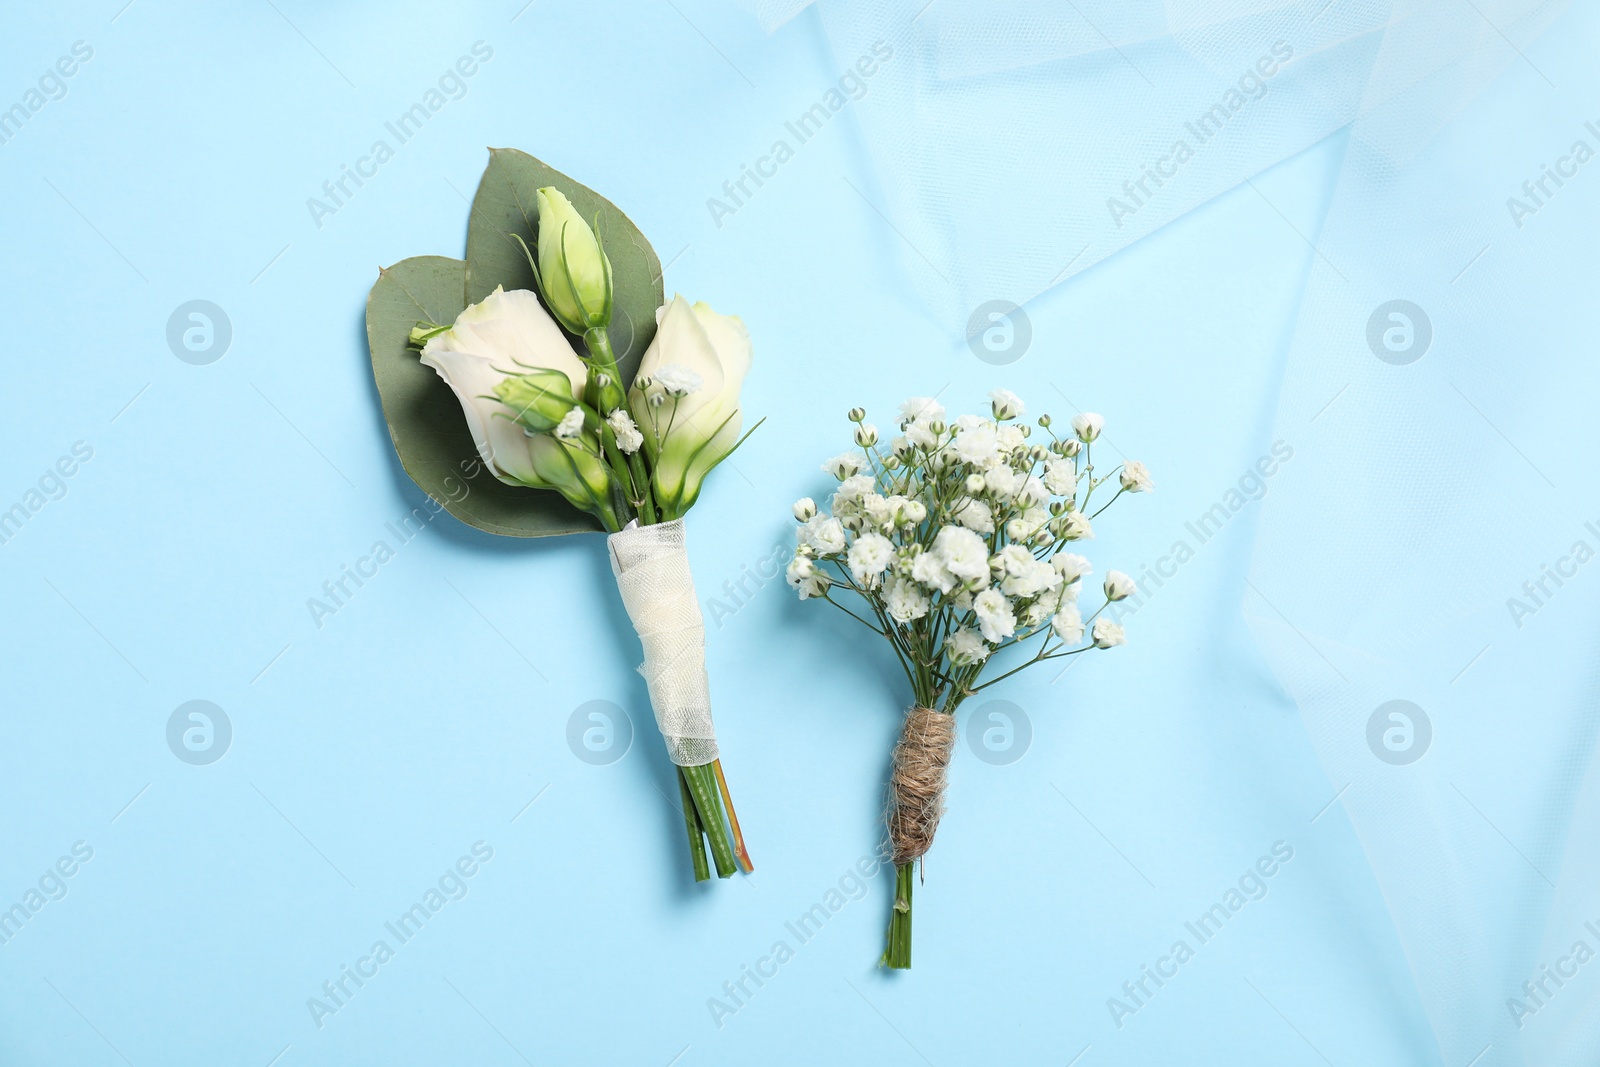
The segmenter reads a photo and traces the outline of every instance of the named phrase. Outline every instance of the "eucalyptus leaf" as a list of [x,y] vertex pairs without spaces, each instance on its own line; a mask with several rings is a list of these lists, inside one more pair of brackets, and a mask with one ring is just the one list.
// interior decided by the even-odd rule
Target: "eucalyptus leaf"
[[367,333],[374,375],[393,444],[407,474],[427,493],[460,521],[493,534],[523,537],[549,536],[601,530],[598,520],[572,507],[555,491],[507,485],[493,476],[482,462],[456,395],[407,343],[410,331],[419,321],[451,325],[466,305],[466,262],[435,255],[408,258],[382,271],[370,293],[367,306]]
[[[596,230],[613,268],[614,310],[609,334],[625,387],[631,380],[656,331],[655,313],[664,303],[661,264],[649,242],[627,216],[610,201],[525,152],[495,148],[475,195],[469,220],[466,268],[466,303],[477,303],[499,286],[536,290],[535,275],[515,237],[520,237],[536,255],[538,219],[535,194],[540,187],[557,187]],[[574,339],[574,348],[581,352],[581,344]]]

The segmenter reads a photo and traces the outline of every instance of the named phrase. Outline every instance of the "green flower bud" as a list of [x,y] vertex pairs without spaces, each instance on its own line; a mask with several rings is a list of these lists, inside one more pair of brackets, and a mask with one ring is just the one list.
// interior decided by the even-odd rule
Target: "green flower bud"
[[866,418],[866,412],[864,408],[859,407],[851,408],[847,415],[848,420],[855,423],[861,423]]
[[508,377],[494,384],[493,390],[497,398],[511,409],[517,422],[531,433],[547,433],[555,429],[566,415],[579,405],[571,390],[571,382],[565,374],[555,370],[541,370],[514,377]]
[[556,489],[574,506],[597,516],[608,529],[619,529],[618,517],[611,503],[612,490],[610,473],[604,463],[597,458],[598,444],[589,433],[584,433],[577,438],[565,439],[540,434],[532,439],[530,452],[534,470],[541,483]]
[[570,331],[579,335],[592,328],[608,326],[612,315],[612,275],[609,260],[590,226],[557,188],[545,187],[537,191],[536,200],[539,218],[537,249],[539,286],[550,312]]

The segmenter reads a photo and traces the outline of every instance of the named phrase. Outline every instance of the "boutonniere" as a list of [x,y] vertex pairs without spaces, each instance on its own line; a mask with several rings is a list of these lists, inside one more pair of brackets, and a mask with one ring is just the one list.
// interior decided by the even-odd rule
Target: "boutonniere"
[[1099,414],[1078,415],[1066,436],[1058,436],[1048,415],[1037,419],[1038,437],[1025,422],[1023,401],[1005,389],[993,392],[989,416],[965,415],[947,422],[943,406],[923,397],[902,404],[899,435],[884,443],[859,407],[850,412],[856,446],[822,466],[838,483],[826,513],[809,497],[794,504],[799,543],[786,576],[801,598],[829,602],[888,643],[906,678],[912,701],[893,752],[887,809],[889,851],[897,873],[884,965],[910,968],[914,866],[931,847],[942,813],[956,734],[955,712],[965,699],[1036,664],[1125,644],[1123,628],[1101,612],[1136,592],[1128,575],[1110,570],[1103,583],[1104,602],[1086,617],[1078,603],[1091,568],[1087,559],[1067,548],[1093,536],[1091,522],[1123,495],[1153,488],[1145,465],[1131,460],[1097,474],[1091,453],[1104,423]]
[[739,393],[751,364],[751,341],[742,320],[678,296],[665,300],[659,259],[633,223],[609,201],[523,152],[494,149],[472,206],[465,260],[415,256],[382,271],[368,298],[367,325],[373,368],[393,442],[407,474],[458,519],[491,533],[524,538],[603,531],[617,587],[643,647],[642,672],[669,757],[676,766],[692,865],[697,881],[752,868],[719,758],[705,664],[704,627],[687,557],[684,518],[699,497],[704,478],[748,436]]

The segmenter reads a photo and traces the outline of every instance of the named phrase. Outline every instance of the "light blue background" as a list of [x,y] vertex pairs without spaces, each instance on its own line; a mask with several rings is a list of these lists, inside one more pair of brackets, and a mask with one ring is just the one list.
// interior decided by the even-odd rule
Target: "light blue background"
[[[6,18],[3,105],[82,39],[95,55],[0,152],[10,342],[0,454],[0,508],[11,506],[80,439],[94,455],[0,552],[6,757],[0,781],[0,906],[14,902],[77,840],[95,855],[0,953],[0,1062],[21,1064],[674,1063],[1431,1063],[1436,1054],[1385,907],[1300,720],[1260,659],[1238,609],[1254,531],[1252,503],[1128,621],[1130,645],[1057,676],[1040,668],[994,690],[1029,716],[1034,739],[1019,763],[991,767],[960,747],[947,818],[917,894],[916,969],[896,976],[877,969],[891,886],[882,874],[803,946],[785,929],[876,847],[887,753],[905,697],[883,651],[859,641],[849,621],[770,582],[708,638],[723,757],[757,865],[755,876],[699,887],[689,882],[673,790],[598,536],[532,543],[495,539],[441,516],[319,629],[305,603],[425,498],[397,467],[370,382],[362,309],[377,267],[417,253],[462,254],[468,197],[493,144],[525,148],[615,200],[655,242],[670,288],[746,318],[758,348],[745,406],[769,421],[712,484],[691,517],[691,553],[703,599],[790,541],[789,502],[826,488],[817,463],[846,444],[845,408],[864,403],[882,425],[909,393],[975,410],[998,384],[1061,416],[1100,410],[1114,448],[1151,466],[1158,492],[1118,503],[1090,550],[1099,571],[1153,563],[1270,448],[1279,372],[1344,144],[1335,137],[1213,202],[1029,306],[1035,340],[1022,361],[996,369],[939,328],[910,289],[853,121],[835,120],[720,228],[704,206],[839,74],[812,15],[767,38],[745,14],[715,2],[473,4],[447,16],[425,5],[112,1]],[[342,1009],[318,1027],[305,1005],[478,840],[495,858]],[[1295,858],[1120,1030],[1105,1005],[1279,840]],[[336,214],[315,225],[305,204],[480,39],[494,58]],[[621,762],[597,768],[575,759],[564,738],[572,709],[597,698],[627,707],[639,734]],[[210,767],[182,764],[166,746],[167,717],[189,699],[214,700],[232,719],[232,748]],[[178,361],[164,339],[172,309],[198,297],[227,310],[232,348],[208,367]],[[706,1004],[782,938],[797,954],[720,1028]]]

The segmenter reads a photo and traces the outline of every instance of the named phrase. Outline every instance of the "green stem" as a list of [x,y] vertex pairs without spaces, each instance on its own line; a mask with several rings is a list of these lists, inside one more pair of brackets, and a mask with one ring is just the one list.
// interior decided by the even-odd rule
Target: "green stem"
[[645,472],[640,450],[636,451],[627,457],[635,487],[641,498],[640,510],[643,525],[654,525],[657,521],[657,514],[653,498],[653,491],[649,478]]
[[704,833],[683,768],[678,768],[678,783],[696,882],[710,880],[710,871],[704,848]]
[[724,818],[724,811],[714,769],[710,763],[698,766],[680,768],[682,776],[689,788],[701,825],[709,841],[711,853],[719,878],[730,878],[737,868],[734,851]]
[[891,969],[911,969],[912,907],[915,860],[896,865],[896,885],[895,896],[888,933],[888,944],[880,962]]

